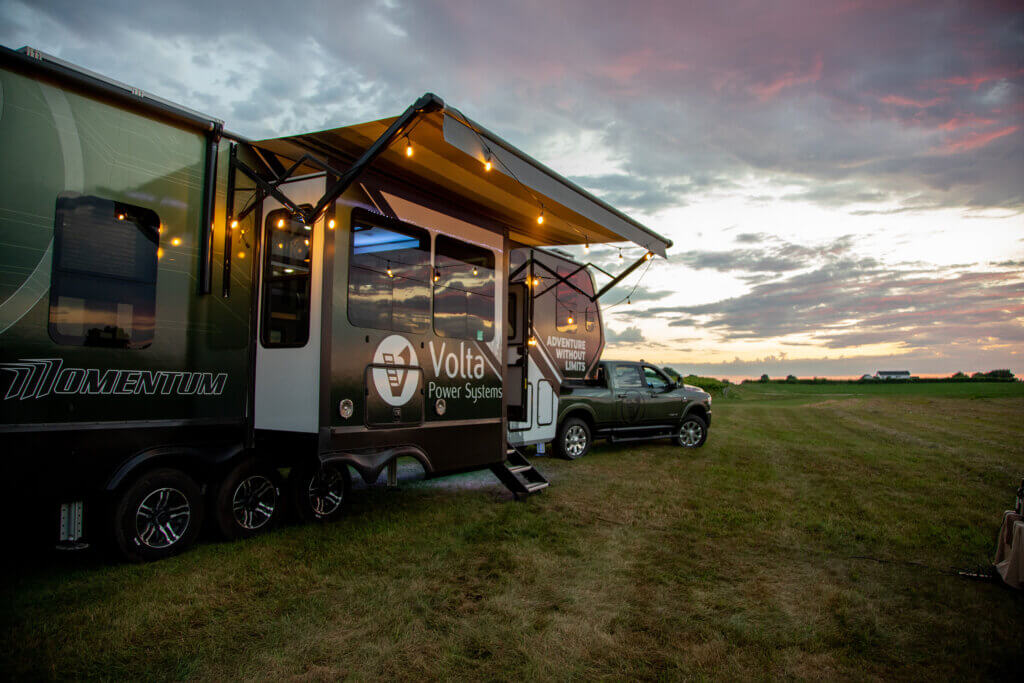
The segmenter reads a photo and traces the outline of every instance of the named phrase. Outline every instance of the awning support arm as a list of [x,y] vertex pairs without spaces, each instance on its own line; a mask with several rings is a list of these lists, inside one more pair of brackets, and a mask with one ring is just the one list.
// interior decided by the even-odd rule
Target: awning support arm
[[419,116],[441,110],[445,107],[442,99],[432,93],[426,93],[406,109],[389,127],[360,157],[345,173],[339,174],[339,178],[327,191],[310,213],[308,222],[315,222],[331,203],[341,196],[364,170],[396,139],[406,132]]
[[615,277],[603,287],[595,294],[594,299],[598,299],[633,272],[641,265],[653,257],[650,251],[632,264],[624,271],[619,275]]

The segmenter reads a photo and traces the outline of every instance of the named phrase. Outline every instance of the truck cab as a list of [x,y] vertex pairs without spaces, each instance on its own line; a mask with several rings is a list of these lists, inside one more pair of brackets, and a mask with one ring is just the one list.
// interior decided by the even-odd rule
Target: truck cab
[[670,439],[684,448],[698,448],[706,442],[711,420],[711,395],[699,388],[675,382],[657,366],[643,361],[609,361],[600,361],[592,379],[565,382],[560,393],[558,426],[554,450],[565,458],[574,459],[586,454],[594,439],[603,438],[610,442]]

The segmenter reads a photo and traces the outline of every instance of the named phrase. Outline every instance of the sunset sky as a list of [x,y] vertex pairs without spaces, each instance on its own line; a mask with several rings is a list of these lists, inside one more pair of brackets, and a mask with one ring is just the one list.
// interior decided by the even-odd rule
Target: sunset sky
[[[432,91],[490,129],[675,242],[667,262],[656,258],[625,304],[611,306],[631,292],[638,276],[607,298],[608,357],[645,358],[691,372],[736,378],[761,375],[846,376],[887,369],[932,374],[1007,368],[1024,375],[1024,13],[1019,2],[557,2],[250,2],[0,2],[0,43],[8,47],[31,46],[224,120],[229,129],[255,138],[283,135],[396,115],[424,91]],[[592,249],[591,258],[615,266],[617,249]]]

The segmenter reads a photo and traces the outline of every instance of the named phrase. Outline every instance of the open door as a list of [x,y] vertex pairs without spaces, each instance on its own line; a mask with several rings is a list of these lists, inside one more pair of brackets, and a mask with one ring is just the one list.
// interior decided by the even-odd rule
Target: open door
[[526,344],[528,324],[528,292],[526,286],[521,283],[509,284],[508,306],[506,376],[504,384],[508,391],[506,405],[507,417],[510,422],[522,423],[528,420],[528,391],[527,372],[528,356]]
[[[308,226],[274,200],[269,198],[264,201],[262,262],[259,268],[259,309],[256,348],[254,422],[255,429],[312,434],[318,432],[320,415],[319,402],[320,390],[321,318],[324,241],[324,219]],[[283,189],[297,204],[315,204],[325,191],[325,179],[321,177],[287,183]]]

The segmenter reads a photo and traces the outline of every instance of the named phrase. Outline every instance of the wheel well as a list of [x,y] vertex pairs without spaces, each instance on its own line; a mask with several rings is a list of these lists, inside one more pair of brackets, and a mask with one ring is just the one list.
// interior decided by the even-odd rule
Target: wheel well
[[707,420],[707,414],[705,409],[701,405],[695,406],[685,413],[684,418],[688,416],[695,415],[701,418],[706,424]]
[[566,413],[562,419],[561,424],[562,424],[569,419],[574,417],[579,418],[586,422],[592,433],[593,432],[595,425],[593,417],[589,412],[583,409],[574,409]]
[[246,450],[239,445],[225,449],[220,448],[172,447],[160,447],[140,452],[122,464],[110,478],[105,488],[109,493],[117,490],[151,470],[164,467],[178,470],[193,478],[202,489],[218,476],[221,472],[246,454]]

